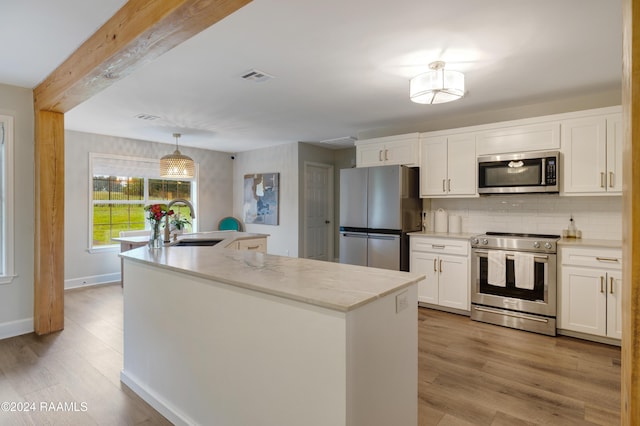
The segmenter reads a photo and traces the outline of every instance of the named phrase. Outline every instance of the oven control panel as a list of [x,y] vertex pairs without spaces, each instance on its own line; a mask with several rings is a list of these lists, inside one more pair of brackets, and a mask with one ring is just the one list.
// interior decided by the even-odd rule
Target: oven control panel
[[546,253],[556,253],[557,249],[556,244],[560,236],[553,235],[521,234],[492,232],[484,235],[474,236],[470,238],[471,248],[477,248],[503,250],[524,251]]

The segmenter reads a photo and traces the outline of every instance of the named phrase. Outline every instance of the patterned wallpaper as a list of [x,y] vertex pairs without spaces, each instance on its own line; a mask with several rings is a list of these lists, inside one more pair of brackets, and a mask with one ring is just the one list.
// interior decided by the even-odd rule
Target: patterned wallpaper
[[[89,152],[102,153],[158,159],[174,150],[175,146],[170,143],[166,144],[71,131],[65,131],[65,282],[84,278],[88,281],[99,280],[93,277],[120,273],[120,261],[117,255],[117,251],[101,253],[87,253],[88,246]],[[233,161],[228,153],[184,147],[180,146],[181,152],[192,157],[199,166],[198,210],[196,214],[200,231],[215,230],[220,219],[233,213]]]

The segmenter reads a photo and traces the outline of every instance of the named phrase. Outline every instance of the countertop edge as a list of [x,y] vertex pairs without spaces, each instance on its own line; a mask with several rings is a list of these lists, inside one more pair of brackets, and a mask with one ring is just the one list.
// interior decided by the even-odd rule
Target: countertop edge
[[605,248],[622,249],[622,241],[616,240],[589,239],[562,238],[556,243],[561,247],[582,247]]
[[411,232],[407,234],[410,236],[422,237],[437,238],[443,238],[454,239],[467,240],[479,233],[453,233],[445,232],[423,231],[418,231],[416,232]]
[[[182,268],[133,256],[133,253],[140,250],[151,250],[145,246],[131,251],[121,253],[119,256],[129,261],[149,265],[163,269],[181,273],[206,280],[233,286],[240,288],[307,304],[336,311],[345,313],[356,309],[395,292],[403,290],[417,283],[426,277],[422,275],[413,274],[406,277],[408,279],[403,284],[399,284],[392,288],[381,292],[370,292],[351,290],[352,292],[363,295],[363,299],[349,305],[333,303],[327,301],[279,290],[269,287],[265,287],[258,285],[254,285],[246,281],[240,281],[208,273],[204,273],[192,270]],[[281,257],[256,252],[246,252],[258,256],[268,256]],[[170,250],[170,247],[153,250]]]

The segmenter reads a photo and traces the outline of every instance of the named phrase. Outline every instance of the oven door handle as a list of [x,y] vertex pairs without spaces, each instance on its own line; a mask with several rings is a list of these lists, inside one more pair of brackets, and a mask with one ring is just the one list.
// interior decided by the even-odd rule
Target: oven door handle
[[546,323],[550,322],[546,319],[518,313],[488,308],[476,306],[472,307],[478,311],[497,314],[518,318],[523,319]]
[[[488,255],[488,251],[482,251],[476,250],[473,252],[479,255],[484,255],[479,257],[487,257]],[[544,255],[534,255],[534,259],[547,260],[549,259],[549,257]],[[506,259],[512,260],[514,259],[514,255],[506,255]]]

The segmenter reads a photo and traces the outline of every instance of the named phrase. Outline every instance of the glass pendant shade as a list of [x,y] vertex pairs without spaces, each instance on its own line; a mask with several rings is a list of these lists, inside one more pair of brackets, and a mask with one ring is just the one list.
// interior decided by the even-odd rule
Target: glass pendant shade
[[181,134],[175,134],[173,135],[176,139],[176,150],[171,154],[163,156],[160,160],[160,176],[164,178],[193,178],[195,174],[195,165],[193,159],[181,153],[178,149],[178,143],[177,141]]
[[464,96],[465,85],[464,74],[460,72],[445,70],[444,67],[445,63],[438,61],[430,64],[429,66],[432,70],[414,77],[410,82],[410,98],[414,103],[429,104],[436,104],[449,102],[459,99]]

